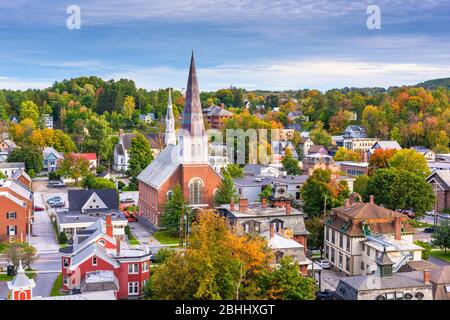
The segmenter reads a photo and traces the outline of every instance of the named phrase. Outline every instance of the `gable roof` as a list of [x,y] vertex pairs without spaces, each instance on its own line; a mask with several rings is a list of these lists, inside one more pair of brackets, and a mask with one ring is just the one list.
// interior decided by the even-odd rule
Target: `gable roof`
[[173,174],[180,164],[179,150],[179,146],[170,144],[171,145],[166,146],[158,156],[138,175],[137,179],[147,184],[159,189],[166,180]]
[[219,106],[212,106],[206,109],[208,110],[203,110],[206,111],[206,116],[231,116],[234,114],[229,111],[224,109]]
[[427,182],[431,182],[433,180],[445,191],[450,190],[450,170],[437,170],[428,176],[426,179]]
[[322,145],[311,145],[309,149],[308,150],[308,154],[322,153],[321,152],[323,149],[327,154],[328,152],[328,150]]
[[97,156],[96,153],[71,153],[72,156],[79,159],[85,159],[89,161],[95,161],[97,160]]
[[391,140],[393,141],[377,141],[372,147],[373,150],[374,148],[374,147],[378,145],[379,148],[384,149],[390,149],[401,150],[402,148],[397,141]]
[[438,268],[434,268],[434,269],[430,271],[430,280],[436,284],[445,284],[450,285],[450,265],[446,265]]
[[32,180],[31,178],[26,172],[23,168],[19,168],[21,169],[15,171],[11,177],[14,180],[16,180],[21,176],[25,177],[27,180],[31,182]]
[[366,131],[366,130],[363,126],[357,125],[348,125],[346,129],[344,130],[347,131],[356,131],[365,133]]
[[53,154],[57,159],[63,159],[63,156],[57,151],[52,147],[45,147],[43,151],[44,159],[48,158],[49,156]]
[[69,211],[80,211],[85,204],[92,195],[96,193],[109,209],[118,209],[119,205],[118,204],[118,197],[116,189],[89,189],[87,190],[69,190],[68,193],[69,207]]

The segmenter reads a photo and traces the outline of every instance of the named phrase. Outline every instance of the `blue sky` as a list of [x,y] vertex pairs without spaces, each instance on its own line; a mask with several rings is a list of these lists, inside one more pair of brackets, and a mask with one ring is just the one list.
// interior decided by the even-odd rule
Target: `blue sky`
[[[108,79],[131,78],[141,87],[149,89],[172,87],[183,88],[186,82],[191,49],[195,51],[201,90],[214,90],[232,85],[249,89],[290,89],[313,88],[324,90],[337,87],[354,86],[384,86],[411,84],[434,78],[450,77],[450,0],[385,0],[375,1],[331,0],[139,0],[126,1],[120,0],[19,0],[13,1],[0,0],[0,88],[43,88],[58,80],[85,75],[95,75]],[[371,3],[381,8],[381,30],[368,30],[366,9]],[[81,30],[69,30],[66,26],[68,5],[78,5],[81,10]]]

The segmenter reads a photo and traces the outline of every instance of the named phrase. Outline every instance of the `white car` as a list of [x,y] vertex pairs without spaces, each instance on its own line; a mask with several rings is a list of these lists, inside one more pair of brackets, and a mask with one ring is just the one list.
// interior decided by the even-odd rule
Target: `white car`
[[442,218],[440,219],[450,219],[450,214],[445,213],[441,213],[439,216]]
[[322,259],[324,260],[319,260],[315,262],[323,269],[330,269],[331,267],[331,265],[329,261]]

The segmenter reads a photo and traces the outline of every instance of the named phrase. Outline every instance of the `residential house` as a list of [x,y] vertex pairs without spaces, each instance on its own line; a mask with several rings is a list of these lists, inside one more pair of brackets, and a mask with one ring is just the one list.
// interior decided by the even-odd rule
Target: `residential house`
[[225,123],[228,119],[232,118],[233,115],[234,114],[224,108],[224,103],[221,103],[220,106],[213,106],[203,109],[203,115],[209,125],[212,129],[216,129],[220,130],[224,128]]
[[208,156],[208,136],[205,129],[199,93],[194,56],[192,55],[185,97],[185,105],[182,116],[181,129],[177,139],[175,135],[173,115],[169,113],[166,129],[166,137],[169,142],[157,157],[138,175],[139,189],[139,214],[150,223],[152,227],[159,228],[164,205],[173,195],[173,188],[180,186],[183,192],[184,197],[188,204],[196,210],[201,210],[214,207],[214,194],[223,178],[210,166]]
[[432,283],[434,300],[450,300],[450,265],[445,265],[434,269],[430,271],[430,282]]
[[293,112],[289,112],[288,116],[287,116],[290,122],[295,122],[296,119],[300,119],[301,121],[305,121],[305,122],[309,121],[309,117],[304,115],[303,112],[299,111],[291,111]]
[[19,121],[17,117],[13,115],[14,116],[10,116],[10,122],[13,124],[18,124],[19,122]]
[[23,184],[15,180],[0,180],[0,242],[10,241],[11,242],[18,241],[22,242],[26,241],[28,232],[31,231],[31,223],[33,219],[33,192]]
[[427,162],[427,165],[431,172],[440,171],[450,170],[450,162],[436,161],[434,162]]
[[369,153],[370,155],[374,153],[376,149],[381,149],[392,150],[390,149],[397,150],[401,150],[402,148],[397,141],[392,141],[394,140],[390,141],[378,141],[369,149]]
[[439,212],[446,209],[450,209],[450,170],[439,170],[434,172],[426,178],[426,181],[431,184],[437,196],[435,209]]
[[[131,147],[131,140],[137,135],[134,133],[123,133],[123,129],[119,129],[119,139],[118,143],[114,146],[114,157],[113,170],[120,171],[124,171],[128,170],[128,164],[130,156],[129,154]],[[155,134],[146,134],[144,135],[149,142],[152,151],[154,156],[158,155],[164,147],[164,135],[157,133]]]
[[60,161],[64,159],[63,155],[57,151],[52,147],[45,147],[43,151],[43,170],[47,172],[52,172],[56,171],[59,167],[59,165]]
[[[233,201],[229,204],[224,204],[217,208],[219,214],[227,219],[230,224],[235,227],[240,227],[243,232],[255,233],[265,235],[270,237],[270,231],[272,227],[275,234],[287,236],[298,243],[303,247],[295,247],[298,249],[303,249],[299,256],[300,261],[305,261],[303,258],[307,248],[307,235],[309,234],[305,226],[303,213],[296,209],[292,208],[289,201],[279,201],[275,198],[268,204],[264,197],[261,203],[249,203],[248,199],[244,198],[240,198],[239,203],[235,205]],[[308,262],[300,266],[302,273],[306,274]],[[279,240],[281,238],[275,237]]]
[[336,147],[343,147],[344,145],[344,137],[341,135],[336,135],[332,136],[332,145]]
[[297,160],[299,159],[299,156],[295,148],[295,147],[291,141],[272,141],[271,145],[272,147],[272,163],[275,164],[280,164],[285,155],[286,149],[290,149],[293,158]]
[[314,145],[313,140],[308,137],[301,137],[300,142],[299,148],[301,148],[303,157],[304,157],[308,154],[310,147]]
[[283,128],[285,129],[279,129],[278,134],[279,132],[279,139],[282,140],[286,141],[291,140],[293,139],[295,130],[293,129],[289,129]]
[[74,158],[87,160],[89,164],[89,169],[96,169],[97,165],[97,157],[96,153],[71,153],[71,154]]
[[366,138],[367,136],[366,130],[363,126],[357,125],[348,125],[346,129],[344,130],[343,135],[345,139],[362,138]]
[[314,145],[314,144],[310,146],[306,154],[304,155],[317,154],[328,155],[328,149],[321,145]]
[[245,176],[242,178],[237,178],[233,179],[234,187],[236,191],[240,196],[240,197],[247,198],[249,202],[257,202],[261,200],[259,195],[271,182],[267,177],[259,176]]
[[400,213],[375,205],[373,196],[370,196],[370,202],[364,204],[358,194],[352,194],[351,199],[347,199],[344,207],[334,208],[324,219],[324,246],[325,258],[332,264],[333,268],[348,275],[360,275],[371,274],[376,271],[377,261],[384,251],[394,264],[394,272],[397,272],[406,262],[422,260],[422,254],[423,248],[414,244],[413,239],[414,228],[409,223],[408,217]]
[[321,153],[317,153],[313,154],[309,154],[304,158],[302,163],[303,167],[303,173],[307,175],[311,175],[316,169],[320,169],[329,170],[332,172],[337,173],[340,169],[336,163],[331,156],[325,155]]
[[423,155],[428,162],[432,162],[436,161],[436,153],[433,151],[429,149],[422,146],[414,146],[410,148],[412,149]]
[[301,132],[302,130],[301,124],[295,123],[289,123],[284,126],[285,129],[291,129],[297,132]]
[[341,173],[342,172],[348,176],[357,176],[365,174],[368,174],[368,170],[369,164],[368,162],[363,162],[343,161],[339,161],[335,164],[339,165]]
[[156,119],[154,113],[147,113],[145,114],[140,114],[139,116],[139,120],[144,122],[148,124],[151,124]]
[[42,125],[44,128],[53,129],[53,124],[54,126],[53,120],[53,116],[52,116],[48,114],[43,114],[41,118],[42,124]]
[[285,186],[287,193],[287,198],[299,200],[301,197],[300,191],[302,186],[306,181],[310,177],[307,175],[281,175],[281,176],[269,178],[274,190],[276,187],[274,186]]
[[259,164],[248,164],[243,168],[243,172],[245,176],[267,177],[276,177],[281,176],[282,172],[276,168],[272,166],[263,165]]
[[89,227],[79,232],[75,235],[71,245],[60,249],[62,274],[62,289],[70,292],[85,293],[103,291],[113,291],[117,299],[129,299],[143,295],[143,289],[150,277],[150,260],[151,252],[147,247],[131,246],[123,242],[120,237],[115,237],[113,231],[113,218],[108,214],[104,219],[98,220]]
[[11,179],[14,180],[18,181],[24,185],[29,189],[31,190],[32,188],[32,181],[31,177],[27,174],[24,168],[20,168],[20,169],[16,171],[11,175]]
[[343,141],[343,145],[346,149],[355,151],[359,151],[363,153],[368,152],[374,145],[378,140],[379,139],[373,138],[351,138],[349,139],[344,139]]
[[0,165],[0,172],[4,174],[6,177],[10,179],[16,172],[22,169],[24,170],[25,168],[25,163],[23,162],[1,162]]
[[18,147],[16,145],[11,139],[5,138],[1,140],[0,145],[0,163],[6,161],[7,161],[8,158],[11,152],[16,148]]
[[386,252],[382,252],[376,260],[377,270],[375,274],[371,275],[362,275],[346,277],[341,278],[335,292],[335,297],[339,300],[433,300],[433,294],[432,285],[430,281],[430,273],[428,270],[422,271],[398,272],[393,272],[394,263],[390,258]]
[[128,221],[119,209],[118,195],[116,189],[87,189],[85,190],[68,190],[68,208],[56,212],[56,219],[58,232],[64,231],[69,239],[73,237],[74,234],[80,230],[87,228],[95,222],[101,219],[108,215],[112,218],[113,236],[125,238],[125,227],[128,223]]

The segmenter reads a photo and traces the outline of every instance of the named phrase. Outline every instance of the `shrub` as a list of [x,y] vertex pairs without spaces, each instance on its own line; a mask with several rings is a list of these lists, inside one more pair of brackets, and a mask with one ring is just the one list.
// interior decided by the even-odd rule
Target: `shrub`
[[433,247],[432,245],[423,241],[417,240],[413,242],[415,243],[415,244],[425,249],[422,253],[422,257],[424,260],[428,260],[429,256],[430,253]]
[[58,180],[62,177],[61,176],[58,172],[50,172],[48,176],[49,176],[49,180]]
[[66,244],[68,240],[66,235],[65,232],[61,231],[58,236],[58,240],[59,244]]

